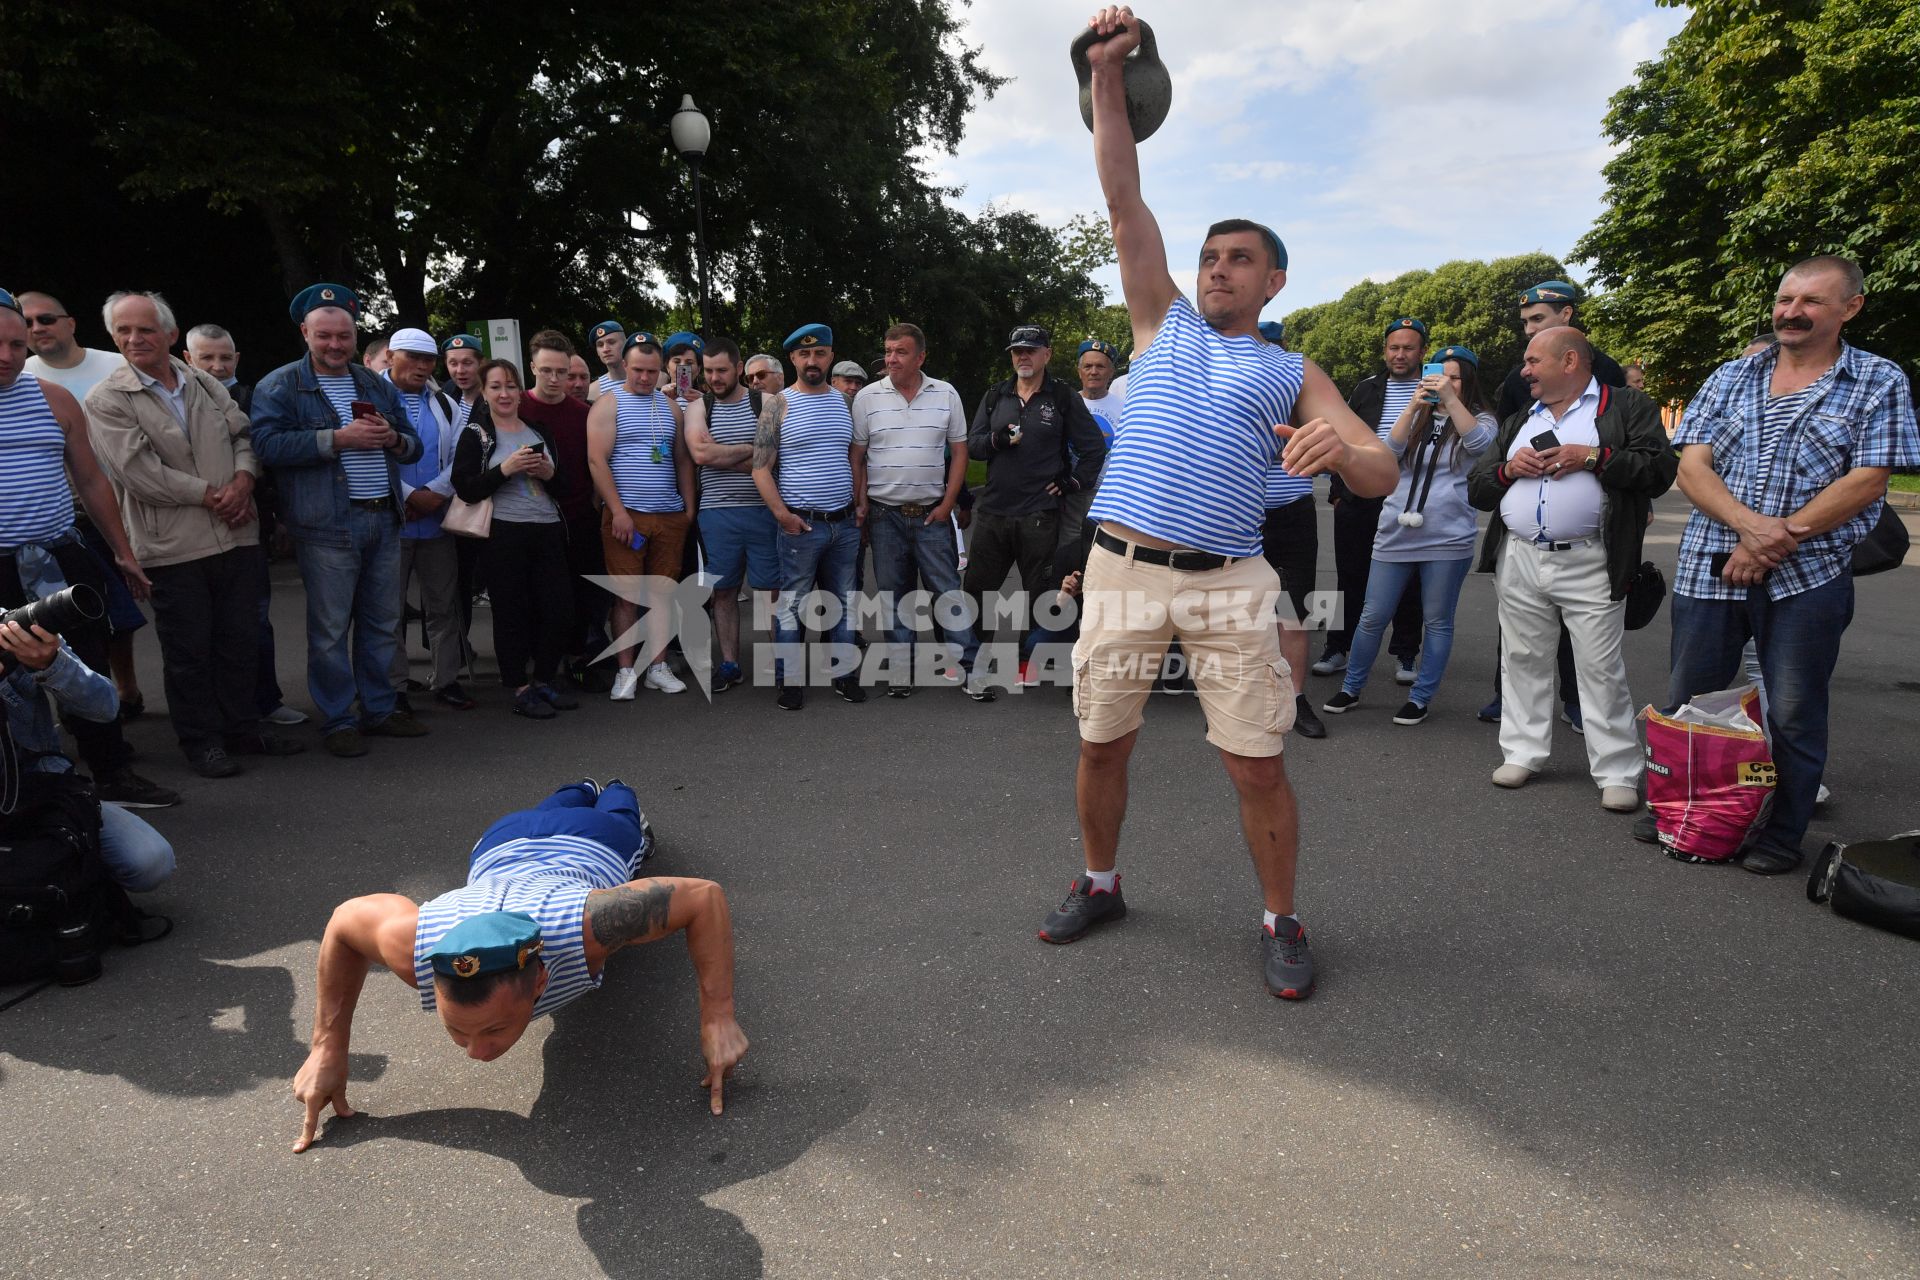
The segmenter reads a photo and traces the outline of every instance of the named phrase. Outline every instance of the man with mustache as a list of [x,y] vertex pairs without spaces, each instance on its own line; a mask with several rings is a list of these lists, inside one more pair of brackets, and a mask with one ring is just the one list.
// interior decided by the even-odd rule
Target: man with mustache
[[1880,515],[1891,469],[1920,466],[1920,443],[1907,378],[1897,365],[1847,344],[1841,330],[1865,305],[1862,270],[1848,258],[1824,255],[1801,261],[1784,274],[1771,313],[1776,343],[1730,361],[1714,372],[1689,404],[1672,443],[1681,450],[1677,483],[1695,507],[1681,538],[1674,589],[1669,705],[1733,684],[1746,640],[1754,639],[1764,677],[1777,783],[1770,815],[1741,863],[1757,875],[1783,874],[1797,868],[1826,763],[1830,679],[1853,608],[1852,552]]

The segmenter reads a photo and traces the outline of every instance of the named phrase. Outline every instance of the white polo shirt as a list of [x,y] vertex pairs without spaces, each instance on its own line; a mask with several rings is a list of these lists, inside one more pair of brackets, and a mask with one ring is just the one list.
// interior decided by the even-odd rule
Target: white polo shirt
[[[1584,470],[1554,478],[1549,474],[1515,480],[1503,496],[1499,510],[1509,532],[1528,542],[1576,541],[1597,536],[1602,528],[1605,496],[1596,474]],[[1506,457],[1509,461],[1543,431],[1552,430],[1561,444],[1599,446],[1596,419],[1600,390],[1598,379],[1590,379],[1588,386],[1558,420],[1537,400],[1509,447]]]
[[852,406],[854,429],[853,442],[866,448],[867,498],[887,504],[937,503],[944,498],[947,481],[947,447],[966,442],[968,431],[967,416],[956,389],[942,380],[923,376],[920,386],[910,402],[887,377],[867,385],[855,395]]

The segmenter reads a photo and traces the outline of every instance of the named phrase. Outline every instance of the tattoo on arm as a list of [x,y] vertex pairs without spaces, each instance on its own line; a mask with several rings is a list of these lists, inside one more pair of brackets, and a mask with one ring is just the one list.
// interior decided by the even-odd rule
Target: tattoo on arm
[[586,911],[595,939],[610,951],[624,945],[655,940],[666,932],[673,890],[669,885],[654,883],[643,889],[625,886],[589,894]]
[[752,464],[755,469],[772,469],[777,463],[779,446],[780,430],[784,417],[786,402],[783,396],[774,395],[765,398],[758,422],[758,429],[753,447]]

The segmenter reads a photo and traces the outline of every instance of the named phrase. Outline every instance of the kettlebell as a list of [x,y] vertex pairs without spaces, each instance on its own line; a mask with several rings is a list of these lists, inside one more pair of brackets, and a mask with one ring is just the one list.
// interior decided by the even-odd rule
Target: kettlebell
[[[1157,55],[1157,46],[1152,29],[1146,22],[1137,20],[1141,43],[1125,61],[1123,77],[1129,126],[1136,142],[1147,140],[1164,122],[1171,108],[1171,74]],[[1092,28],[1088,28],[1071,44],[1070,55],[1080,86],[1079,100],[1082,117],[1090,131],[1093,127],[1091,67],[1086,53],[1093,45],[1113,37],[1100,35]]]

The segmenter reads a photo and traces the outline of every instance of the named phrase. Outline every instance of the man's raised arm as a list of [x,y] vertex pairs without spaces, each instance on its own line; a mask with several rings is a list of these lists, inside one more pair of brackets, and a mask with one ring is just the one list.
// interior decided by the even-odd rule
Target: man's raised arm
[[400,895],[378,894],[348,900],[335,909],[323,936],[319,954],[315,1018],[310,1053],[294,1081],[292,1092],[305,1109],[302,1131],[292,1150],[304,1152],[315,1140],[322,1111],[331,1103],[337,1116],[354,1115],[345,1095],[352,1017],[371,965],[379,962],[410,986],[417,986],[413,964],[413,940],[418,918],[418,905]]
[[1124,295],[1132,326],[1135,355],[1148,347],[1178,293],[1168,266],[1164,242],[1157,222],[1142,198],[1137,149],[1128,120],[1124,84],[1124,60],[1140,44],[1139,25],[1130,8],[1108,6],[1097,13],[1089,24],[1098,34],[1111,37],[1088,48],[1091,77],[1094,152],[1097,172],[1107,202]]
[[733,993],[734,967],[730,914],[723,890],[711,881],[676,876],[637,879],[615,889],[591,891],[586,899],[584,941],[589,966],[597,972],[610,953],[624,946],[648,943],[684,930],[699,987],[702,1051],[708,1069],[702,1085],[709,1088],[712,1112],[719,1115],[723,1108],[723,1083],[746,1053],[748,1041],[735,1019]]

